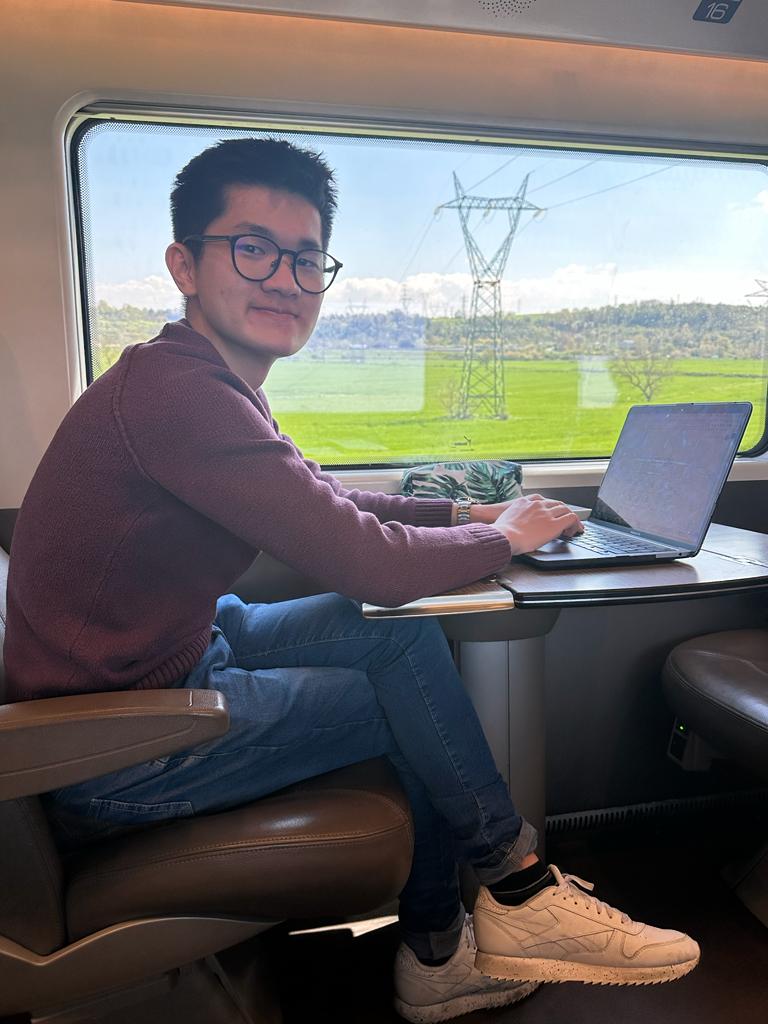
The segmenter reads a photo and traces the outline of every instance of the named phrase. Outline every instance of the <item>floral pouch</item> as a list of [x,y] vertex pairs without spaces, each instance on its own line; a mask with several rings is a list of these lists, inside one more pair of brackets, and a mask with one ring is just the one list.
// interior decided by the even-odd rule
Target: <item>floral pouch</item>
[[405,471],[402,476],[400,493],[406,496],[434,498],[448,498],[452,500],[471,499],[478,503],[487,504],[510,500],[522,496],[522,466],[512,461],[496,460],[471,461],[439,463],[414,467]]

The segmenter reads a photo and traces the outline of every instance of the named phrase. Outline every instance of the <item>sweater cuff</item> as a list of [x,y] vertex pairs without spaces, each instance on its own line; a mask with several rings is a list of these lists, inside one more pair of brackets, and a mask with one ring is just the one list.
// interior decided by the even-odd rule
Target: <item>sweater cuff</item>
[[473,540],[481,546],[486,562],[486,567],[480,575],[484,576],[491,575],[503,569],[510,561],[513,556],[511,543],[502,532],[493,526],[484,524],[470,524],[454,528],[472,534]]
[[414,498],[415,505],[413,525],[421,527],[450,527],[453,509],[453,502],[447,499],[427,499]]

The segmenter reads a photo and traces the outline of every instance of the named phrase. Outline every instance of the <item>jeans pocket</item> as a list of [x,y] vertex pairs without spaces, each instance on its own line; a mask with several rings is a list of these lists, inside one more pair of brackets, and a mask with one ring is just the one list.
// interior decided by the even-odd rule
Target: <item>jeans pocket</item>
[[152,803],[144,803],[102,798],[91,798],[89,805],[89,818],[114,825],[127,826],[154,823],[194,815],[194,808],[190,801],[175,801]]

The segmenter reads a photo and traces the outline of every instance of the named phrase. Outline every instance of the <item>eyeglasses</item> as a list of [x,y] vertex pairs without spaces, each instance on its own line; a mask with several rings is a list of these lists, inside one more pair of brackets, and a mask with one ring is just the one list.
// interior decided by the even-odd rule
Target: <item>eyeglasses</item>
[[269,238],[253,234],[237,235],[190,235],[183,239],[183,243],[229,241],[233,265],[238,274],[247,280],[263,282],[272,277],[278,270],[284,255],[289,255],[294,279],[301,290],[311,294],[320,294],[331,286],[343,264],[322,250],[309,248],[298,251],[281,248]]

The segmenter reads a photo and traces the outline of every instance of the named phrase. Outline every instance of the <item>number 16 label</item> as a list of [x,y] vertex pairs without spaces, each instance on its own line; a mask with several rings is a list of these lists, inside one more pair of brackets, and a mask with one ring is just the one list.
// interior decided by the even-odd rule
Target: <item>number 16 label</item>
[[704,21],[725,24],[730,21],[740,5],[741,0],[703,0],[693,16],[693,20]]

